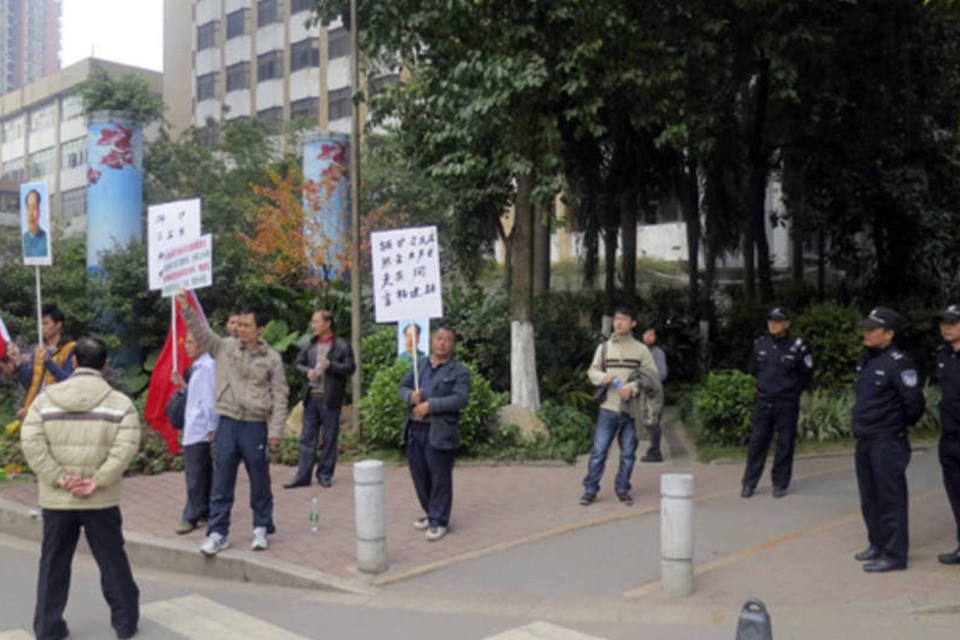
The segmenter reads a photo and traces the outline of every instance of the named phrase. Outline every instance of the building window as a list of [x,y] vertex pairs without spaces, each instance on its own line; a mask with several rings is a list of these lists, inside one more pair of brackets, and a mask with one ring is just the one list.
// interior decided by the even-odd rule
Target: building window
[[280,132],[282,128],[282,123],[283,111],[282,107],[273,107],[267,109],[261,110],[257,112],[257,119],[263,124],[266,131],[271,134],[276,134]]
[[291,0],[291,15],[305,11],[312,10],[316,3],[316,0]]
[[217,21],[211,21],[203,25],[200,25],[197,29],[197,50],[200,51],[206,49],[215,47],[217,44],[216,39]]
[[303,68],[312,67],[319,67],[319,52],[316,38],[308,38],[291,45],[291,53],[290,70],[293,72]]
[[249,88],[249,72],[250,66],[249,62],[242,62],[226,67],[226,91],[240,90]]
[[86,138],[80,138],[64,143],[61,148],[61,169],[70,169],[85,166],[87,159],[87,142]]
[[53,173],[55,158],[55,150],[51,147],[31,154],[28,164],[29,168],[28,174],[31,179],[35,178]]
[[227,31],[226,36],[227,40],[247,34],[246,33],[247,9],[241,9],[227,14]]
[[2,163],[2,179],[5,180],[15,182],[22,182],[25,178],[25,172],[24,161],[23,157],[18,159],[9,161]]
[[280,21],[278,6],[278,0],[259,0],[257,10],[258,27],[269,25]]
[[38,108],[31,113],[30,118],[30,131],[33,132],[50,128],[54,125],[55,106],[52,102]]
[[291,111],[290,115],[291,119],[302,118],[307,118],[316,119],[318,115],[319,99],[315,97],[311,98],[306,98],[291,102]]
[[214,149],[217,145],[219,141],[219,132],[217,124],[208,119],[209,124],[194,131],[194,141],[200,146],[207,149]]
[[82,117],[83,115],[83,102],[81,96],[77,94],[63,97],[61,109],[62,109],[62,120],[67,121]]
[[279,78],[283,76],[283,51],[272,51],[258,56],[257,63],[257,77],[258,81],[263,81],[275,78]]
[[86,187],[65,191],[61,194],[61,216],[66,219],[84,216],[86,207]]
[[350,86],[328,92],[328,119],[332,121],[344,118],[349,118],[351,115],[351,100],[352,90]]
[[6,143],[21,139],[23,136],[23,117],[16,117],[16,118],[3,122],[3,142]]
[[328,32],[328,59],[331,60],[349,55],[350,51],[350,36],[348,31],[342,27]]
[[213,72],[197,77],[197,100],[200,101],[216,97],[216,89],[217,73]]

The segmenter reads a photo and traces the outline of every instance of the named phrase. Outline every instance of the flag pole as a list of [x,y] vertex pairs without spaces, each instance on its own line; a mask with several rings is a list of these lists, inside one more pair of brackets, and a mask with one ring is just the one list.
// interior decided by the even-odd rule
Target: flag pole
[[[360,104],[358,26],[357,0],[350,0],[351,83],[353,94],[351,113],[350,155],[349,162],[351,201],[351,334],[352,349],[357,363],[361,362],[361,302],[360,225],[359,196],[360,166],[359,162],[360,126]],[[362,367],[357,366],[353,375],[351,423],[358,437],[362,438],[359,407],[361,395]]]
[[38,346],[43,348],[42,321],[41,283],[39,266],[35,265],[35,279],[36,301],[37,328],[38,334]]
[[173,372],[179,373],[178,362],[178,342],[177,333],[176,310],[176,296],[171,296],[171,320],[172,342],[172,352]]

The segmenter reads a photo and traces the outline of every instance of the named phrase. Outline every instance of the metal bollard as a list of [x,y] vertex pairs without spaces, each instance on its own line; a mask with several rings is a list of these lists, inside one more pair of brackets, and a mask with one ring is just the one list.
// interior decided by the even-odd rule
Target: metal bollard
[[763,602],[755,598],[751,598],[742,606],[737,628],[736,640],[772,640],[772,630],[770,617]]
[[359,570],[368,573],[377,573],[386,571],[387,565],[384,480],[384,469],[383,462],[378,460],[365,460],[354,464],[355,500],[355,514],[357,538],[357,566]]
[[694,479],[691,474],[662,474],[661,479],[661,587],[665,593],[673,597],[688,597],[693,591],[693,505]]

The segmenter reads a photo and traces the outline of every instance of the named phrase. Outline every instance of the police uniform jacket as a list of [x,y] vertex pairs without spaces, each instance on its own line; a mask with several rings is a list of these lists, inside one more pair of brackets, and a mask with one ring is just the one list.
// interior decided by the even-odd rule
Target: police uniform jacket
[[864,349],[858,362],[855,384],[856,400],[852,412],[852,431],[857,438],[866,439],[897,435],[905,431],[907,427],[916,423],[924,414],[925,402],[916,368],[912,360],[896,346],[892,344],[884,349]]
[[950,345],[944,344],[938,348],[936,377],[941,391],[941,400],[939,406],[943,433],[948,434],[960,435],[960,353],[952,349]]
[[753,355],[750,368],[757,380],[757,400],[771,403],[798,402],[801,391],[811,382],[813,369],[813,360],[808,346],[802,338],[787,335],[776,337],[768,334],[755,340]]

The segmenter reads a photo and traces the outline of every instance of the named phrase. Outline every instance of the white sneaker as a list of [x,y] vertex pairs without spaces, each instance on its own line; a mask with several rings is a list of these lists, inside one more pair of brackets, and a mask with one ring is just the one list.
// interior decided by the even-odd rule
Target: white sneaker
[[255,551],[260,550],[265,550],[268,548],[267,531],[266,527],[255,527],[253,531],[253,539],[251,545],[251,549]]
[[413,523],[413,527],[417,530],[424,530],[428,529],[429,525],[429,519],[425,516],[418,519]]
[[214,532],[209,534],[199,549],[204,555],[213,556],[229,547],[229,542],[227,538],[219,533]]
[[439,540],[445,536],[448,530],[447,527],[441,526],[435,527],[430,527],[427,531],[425,535],[426,541],[435,541]]

